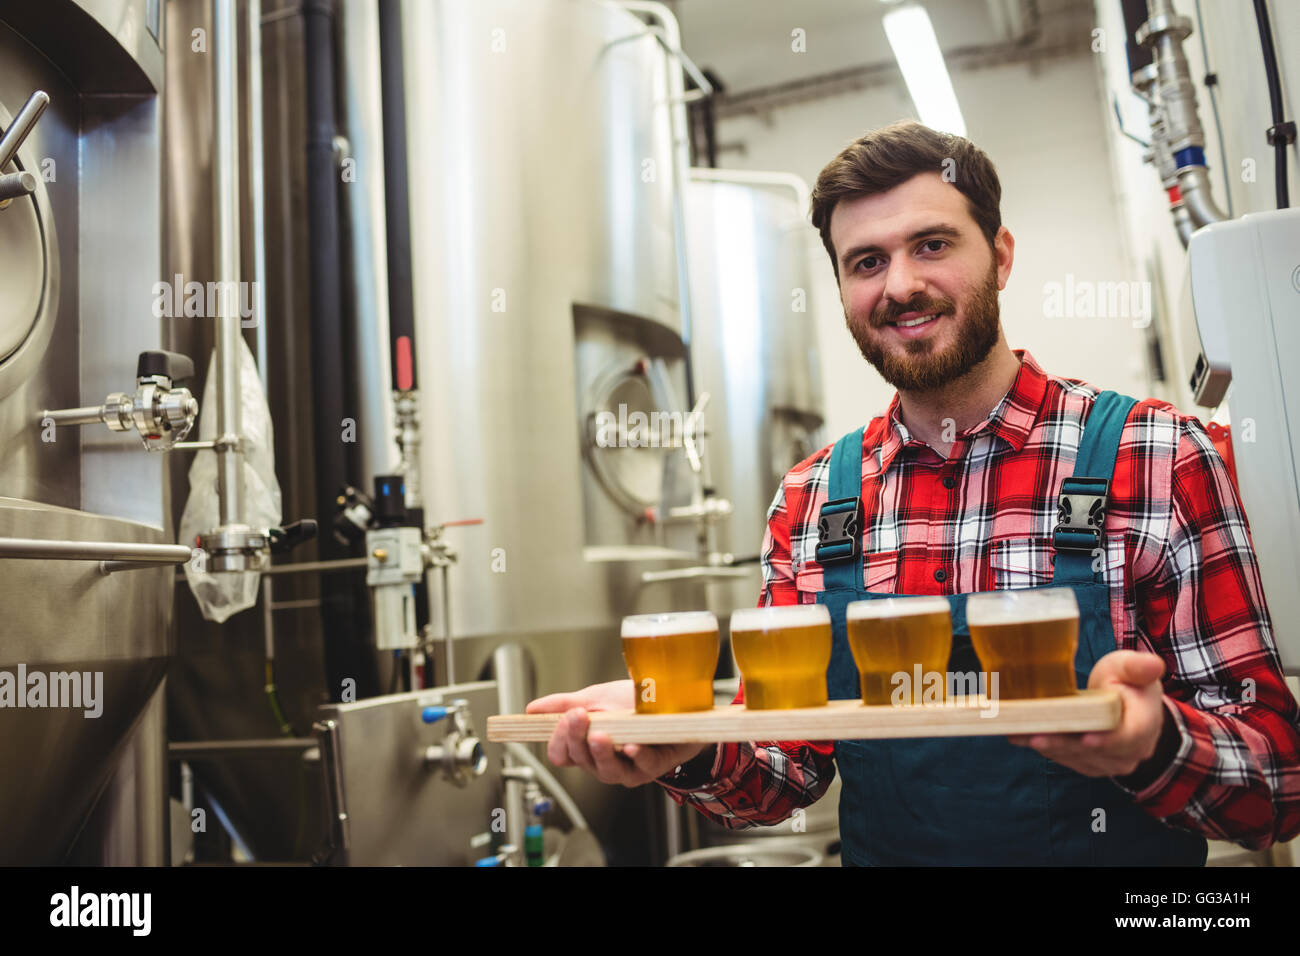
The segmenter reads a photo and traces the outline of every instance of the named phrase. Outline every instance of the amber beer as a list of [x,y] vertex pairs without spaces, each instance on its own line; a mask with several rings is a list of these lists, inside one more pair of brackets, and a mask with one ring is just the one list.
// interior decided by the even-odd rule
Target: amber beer
[[636,691],[636,712],[649,714],[710,710],[714,707],[713,684],[719,653],[719,633],[716,617],[710,612],[675,612],[624,617],[622,624],[622,642],[624,657]]
[[783,709],[827,705],[827,670],[830,661],[832,641],[831,622],[827,608],[820,605],[793,605],[741,609],[732,613],[730,631],[732,648],[744,686],[745,706],[749,709]]
[[1038,698],[1071,695],[1077,691],[1074,664],[1078,642],[1078,606],[1073,591],[1067,587],[1038,589],[1010,590],[973,594],[967,600],[967,614],[972,643],[986,674],[998,673],[998,694],[1001,699]]
[[871,705],[887,705],[894,703],[895,675],[906,675],[907,703],[921,702],[923,687],[917,685],[918,664],[921,677],[933,673],[941,674],[941,686],[946,689],[946,676],[952,641],[951,615],[948,600],[939,596],[893,597],[851,602],[846,609],[847,638],[859,673],[863,703]]

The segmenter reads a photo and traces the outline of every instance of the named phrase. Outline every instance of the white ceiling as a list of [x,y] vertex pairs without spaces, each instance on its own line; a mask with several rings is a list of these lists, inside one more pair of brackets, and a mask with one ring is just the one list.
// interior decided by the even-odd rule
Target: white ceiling
[[[684,48],[697,64],[718,73],[730,95],[859,66],[894,61],[879,18],[889,5],[878,0],[676,0],[670,3],[680,22]],[[943,50],[992,44],[1007,38],[1007,15],[1017,15],[1025,0],[924,0]],[[1093,0],[1030,0],[1038,9],[1043,30],[1042,45],[1054,45],[1077,36],[1085,50],[1093,20]],[[797,27],[805,31],[806,53],[792,52],[792,33]]]

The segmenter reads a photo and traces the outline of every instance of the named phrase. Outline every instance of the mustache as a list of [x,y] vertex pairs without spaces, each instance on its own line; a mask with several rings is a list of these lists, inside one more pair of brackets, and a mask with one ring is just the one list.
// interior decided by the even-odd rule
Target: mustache
[[927,298],[914,299],[905,304],[887,301],[875,310],[871,316],[872,327],[879,327],[895,321],[901,316],[910,312],[926,314],[939,313],[954,313],[955,303],[950,299],[933,299]]

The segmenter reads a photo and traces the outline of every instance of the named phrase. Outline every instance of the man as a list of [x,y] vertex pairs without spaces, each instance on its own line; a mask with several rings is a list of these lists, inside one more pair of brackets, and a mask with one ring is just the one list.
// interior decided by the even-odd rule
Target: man
[[[832,698],[856,697],[856,676],[843,644],[847,601],[889,594],[947,595],[956,627],[952,670],[962,655],[973,664],[963,611],[966,593],[1016,587],[1071,586],[1080,605],[1079,679],[1082,686],[1115,689],[1124,699],[1122,723],[1113,732],[978,738],[613,747],[607,735],[588,732],[587,711],[633,706],[630,680],[534,700],[529,712],[565,712],[547,750],[553,764],[583,766],[604,782],[635,786],[655,780],[675,798],[731,828],[777,823],[822,795],[838,767],[845,784],[839,814],[845,864],[1201,865],[1209,836],[1258,850],[1300,833],[1300,709],[1282,677],[1246,520],[1227,470],[1199,422],[1157,399],[1138,402],[1042,371],[1027,352],[1010,350],[1000,327],[997,294],[1010,276],[1015,242],[999,218],[1000,184],[990,160],[969,141],[908,122],[876,130],[846,148],[822,172],[812,193],[812,214],[836,273],[848,326],[868,362],[899,391],[884,416],[792,468],[774,499],[764,540],[762,605],[823,602],[831,609],[837,651],[827,675]],[[857,511],[857,524],[818,521],[828,500]],[[854,548],[847,561],[817,554],[838,530]],[[1087,524],[1088,506],[1105,507],[1102,528]],[[1063,492],[1084,513],[1068,516],[1059,508]]]

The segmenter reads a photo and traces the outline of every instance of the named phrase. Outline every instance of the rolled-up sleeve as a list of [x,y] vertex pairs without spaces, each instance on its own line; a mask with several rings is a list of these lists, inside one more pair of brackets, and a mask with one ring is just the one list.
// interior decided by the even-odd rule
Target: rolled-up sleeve
[[[700,785],[685,787],[659,782],[678,804],[689,804],[710,819],[732,829],[778,824],[821,797],[835,777],[833,742],[787,741],[727,743],[719,744],[712,769]],[[770,506],[761,555],[763,585],[759,606],[798,603],[791,564],[789,525],[783,483]],[[744,703],[744,689],[742,685],[734,703]]]

